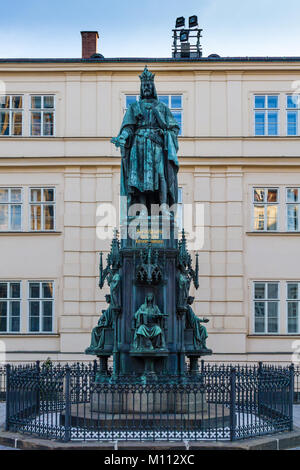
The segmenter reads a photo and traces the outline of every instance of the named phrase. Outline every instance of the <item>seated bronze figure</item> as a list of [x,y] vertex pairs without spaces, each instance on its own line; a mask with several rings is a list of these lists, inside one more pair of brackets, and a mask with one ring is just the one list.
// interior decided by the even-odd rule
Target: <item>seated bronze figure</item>
[[91,342],[90,346],[86,349],[85,354],[95,354],[99,351],[103,350],[105,345],[105,333],[104,328],[111,328],[113,322],[112,315],[111,298],[110,294],[105,296],[106,301],[109,305],[106,310],[102,310],[102,314],[100,318],[96,327],[92,329],[91,338]]
[[208,336],[206,328],[200,323],[207,323],[209,320],[205,318],[198,318],[191,307],[195,297],[189,296],[187,300],[186,325],[188,329],[189,328],[193,330],[193,340],[194,348],[198,350],[204,350],[210,351],[206,347],[206,340]]
[[133,349],[142,351],[146,351],[158,349],[166,349],[165,337],[160,322],[166,315],[161,313],[158,307],[155,303],[154,295],[151,293],[146,295],[145,302],[140,307],[134,315],[135,323],[135,329],[133,343]]

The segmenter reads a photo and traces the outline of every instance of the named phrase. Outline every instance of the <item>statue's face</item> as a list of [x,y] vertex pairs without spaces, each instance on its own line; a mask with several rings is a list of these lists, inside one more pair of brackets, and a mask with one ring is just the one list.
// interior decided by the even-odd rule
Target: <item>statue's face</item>
[[148,294],[146,298],[147,303],[149,304],[153,303],[153,298],[154,300],[153,294]]
[[150,98],[154,96],[153,87],[153,83],[150,81],[143,81],[141,85],[141,88],[143,97],[148,98]]

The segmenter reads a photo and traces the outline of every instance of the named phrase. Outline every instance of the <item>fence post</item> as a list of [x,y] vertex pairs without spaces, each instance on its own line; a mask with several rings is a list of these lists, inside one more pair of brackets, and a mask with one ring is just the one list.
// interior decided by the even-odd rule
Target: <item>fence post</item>
[[263,392],[262,388],[263,382],[262,377],[263,379],[262,372],[262,368],[263,364],[262,361],[259,361],[258,363],[257,374],[257,404],[258,414],[260,417],[262,410],[263,396]]
[[66,442],[70,441],[71,437],[71,407],[70,386],[70,367],[66,366],[65,387],[65,436],[64,441]]
[[231,367],[230,374],[230,440],[233,441],[236,439],[236,369],[235,367]]
[[295,372],[294,368],[294,364],[292,363],[289,367],[290,381],[289,400],[289,407],[290,427],[291,432],[293,429],[293,412],[294,392],[294,372]]
[[37,359],[36,364],[37,380],[36,403],[36,408],[38,414],[40,410],[40,374],[40,361],[38,360]]
[[8,431],[9,431],[9,427],[10,409],[10,374],[11,368],[10,364],[6,364],[6,413],[5,430]]
[[96,380],[97,370],[97,361],[96,358],[93,362],[93,371],[94,381]]

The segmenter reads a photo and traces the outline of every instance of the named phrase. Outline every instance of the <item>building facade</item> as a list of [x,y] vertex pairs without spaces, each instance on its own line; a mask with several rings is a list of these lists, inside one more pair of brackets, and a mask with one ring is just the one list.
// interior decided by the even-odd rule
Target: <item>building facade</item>
[[69,361],[90,360],[83,352],[90,342],[90,333],[105,305],[104,298],[107,289],[100,291],[98,285],[99,250],[108,250],[111,241],[98,239],[96,230],[101,207],[109,202],[115,206],[118,218],[120,157],[110,139],[117,135],[126,106],[139,95],[139,75],[146,64],[156,75],[156,86],[160,99],[168,104],[181,126],[179,156],[180,164],[179,181],[183,218],[186,204],[204,207],[204,223],[193,215],[192,229],[204,234],[204,244],[199,248],[200,286],[194,293],[196,314],[209,318],[207,345],[215,351],[210,361],[247,361],[290,362],[300,336],[300,257],[299,250],[300,228],[299,218],[300,200],[299,100],[300,58],[107,59],[97,57],[93,59],[1,59],[0,65],[0,338],[9,362],[24,362],[47,359]]

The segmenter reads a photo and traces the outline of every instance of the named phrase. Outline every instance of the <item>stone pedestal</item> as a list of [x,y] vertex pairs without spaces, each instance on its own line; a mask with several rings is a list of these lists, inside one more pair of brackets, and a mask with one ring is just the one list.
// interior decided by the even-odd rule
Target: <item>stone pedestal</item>
[[[73,405],[71,408],[70,423],[76,427],[89,428],[97,430],[108,431],[121,432],[125,429],[128,431],[138,431],[143,432],[146,430],[152,432],[169,430],[173,432],[185,429],[200,431],[204,431],[212,428],[230,426],[230,410],[221,405],[205,405],[200,409],[201,403],[196,411],[191,407],[185,411],[181,410],[181,406],[177,411],[169,412],[142,412],[126,410],[123,412],[113,412],[98,410],[95,409],[95,404],[82,404],[80,405]],[[65,418],[65,411],[61,415],[61,422],[64,426]]]
[[155,391],[146,393],[142,391],[131,392],[129,387],[128,393],[124,392],[94,392],[91,396],[91,412],[126,414],[154,414],[152,413],[173,414],[192,413],[197,415],[207,410],[207,405],[204,391],[190,392],[180,391],[167,391],[159,392]]

